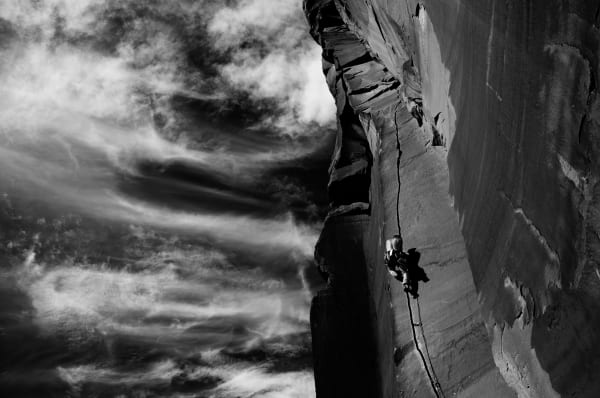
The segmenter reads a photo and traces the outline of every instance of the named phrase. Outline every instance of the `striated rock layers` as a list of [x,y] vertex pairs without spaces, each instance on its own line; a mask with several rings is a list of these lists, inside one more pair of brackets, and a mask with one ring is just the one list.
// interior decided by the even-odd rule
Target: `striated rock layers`
[[421,313],[424,334],[417,333],[419,346],[427,349],[442,389],[438,395],[469,397],[600,397],[600,190],[599,147],[600,99],[597,93],[600,62],[600,2],[582,1],[410,0],[305,0],[304,6],[313,36],[322,47],[324,72],[338,108],[338,134],[330,171],[329,193],[331,209],[315,251],[318,266],[329,284],[314,300],[311,315],[317,391],[318,397],[434,397],[423,362],[414,347],[406,297],[396,281],[389,279],[383,263],[383,242],[401,226],[406,248],[416,247],[431,281],[423,287],[419,305],[412,301],[414,314]]

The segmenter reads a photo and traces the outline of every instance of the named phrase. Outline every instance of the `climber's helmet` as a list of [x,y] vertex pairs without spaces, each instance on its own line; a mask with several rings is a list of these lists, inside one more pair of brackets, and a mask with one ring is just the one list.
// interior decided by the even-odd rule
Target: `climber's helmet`
[[387,242],[389,242],[391,247],[389,248],[392,249],[394,251],[398,251],[398,252],[402,251],[403,246],[403,242],[401,236],[399,235],[395,235]]

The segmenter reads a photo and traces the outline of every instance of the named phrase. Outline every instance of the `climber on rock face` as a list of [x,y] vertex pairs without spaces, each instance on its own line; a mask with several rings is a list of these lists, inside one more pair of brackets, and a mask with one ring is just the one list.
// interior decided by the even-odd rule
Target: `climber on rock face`
[[418,298],[418,285],[419,281],[428,282],[429,280],[424,270],[418,264],[420,257],[420,253],[414,248],[409,249],[408,252],[403,252],[403,242],[400,235],[395,235],[386,241],[386,251],[384,261],[391,275],[402,283],[404,287],[404,291],[410,293],[414,298]]

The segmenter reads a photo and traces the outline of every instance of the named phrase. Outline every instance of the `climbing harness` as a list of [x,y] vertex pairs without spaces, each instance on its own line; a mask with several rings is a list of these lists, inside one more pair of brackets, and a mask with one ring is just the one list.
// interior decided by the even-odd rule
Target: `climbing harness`
[[[406,295],[412,332],[414,346],[419,354],[422,362],[424,366],[432,388],[436,398],[446,398],[432,364],[424,331],[423,322],[422,322],[420,305],[418,297],[416,299],[418,311],[418,323],[415,324],[409,293],[407,290]],[[400,177],[400,163],[402,152],[400,146],[399,130],[397,121],[398,107],[400,103],[395,107],[394,119],[396,134],[396,142],[398,154],[397,159],[397,180],[398,184],[396,213],[397,219],[398,234],[401,235],[400,217],[399,213],[401,180]],[[427,354],[427,361],[424,354],[420,347],[416,332],[415,327],[419,327],[421,332],[424,347]]]

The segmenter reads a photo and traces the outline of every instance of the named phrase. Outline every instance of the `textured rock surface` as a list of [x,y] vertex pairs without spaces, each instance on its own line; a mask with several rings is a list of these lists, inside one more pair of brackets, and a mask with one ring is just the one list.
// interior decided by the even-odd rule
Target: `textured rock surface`
[[[313,34],[324,50],[325,72],[338,106],[339,132],[331,173],[332,210],[316,252],[321,269],[330,275],[330,291],[354,289],[350,282],[335,282],[349,267],[366,267],[364,317],[373,349],[369,361],[354,363],[357,370],[377,369],[371,381],[378,396],[432,396],[424,369],[413,347],[403,292],[381,272],[381,240],[396,232],[397,169],[401,180],[399,213],[405,244],[419,248],[431,281],[423,290],[421,306],[431,359],[446,396],[550,397],[555,396],[600,397],[600,340],[599,201],[598,134],[599,103],[597,87],[600,60],[599,1],[536,1],[462,0],[440,1],[307,1],[305,6]],[[392,327],[389,311],[391,299],[395,345],[401,349],[400,366],[393,368],[385,330]],[[319,389],[319,369],[317,365],[317,391],[321,396],[342,396],[335,387],[348,382],[341,373],[328,375],[330,390]],[[414,97],[422,98],[425,121],[421,128],[406,107]],[[365,226],[359,230],[342,226],[359,212]],[[397,168],[396,132],[403,155]],[[343,255],[350,245],[360,252],[344,259]],[[411,58],[417,75],[409,74]],[[328,355],[315,347],[315,356]],[[323,336],[314,331],[316,343]]]

